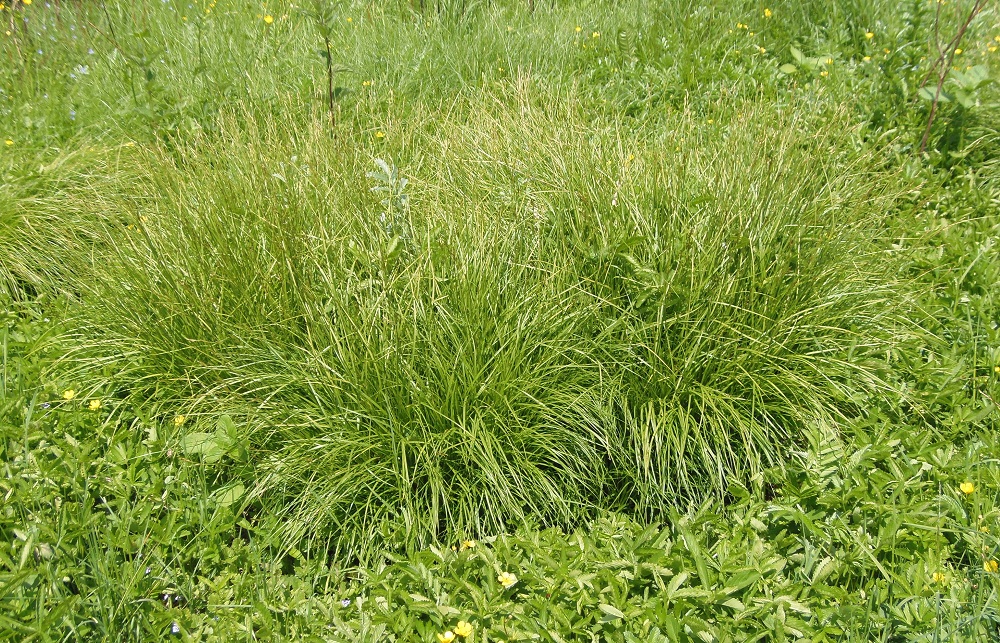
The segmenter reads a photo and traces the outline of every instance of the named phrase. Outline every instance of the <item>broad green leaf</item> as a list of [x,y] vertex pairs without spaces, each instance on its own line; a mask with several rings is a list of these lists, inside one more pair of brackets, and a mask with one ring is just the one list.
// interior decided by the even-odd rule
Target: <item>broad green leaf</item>
[[245,487],[242,482],[237,482],[222,489],[216,493],[216,503],[220,506],[230,506],[239,500],[245,494]]

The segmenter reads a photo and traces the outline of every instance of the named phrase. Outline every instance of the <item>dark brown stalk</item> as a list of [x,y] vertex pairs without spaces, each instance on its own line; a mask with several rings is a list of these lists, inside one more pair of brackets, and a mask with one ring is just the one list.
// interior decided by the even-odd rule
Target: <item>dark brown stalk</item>
[[955,52],[970,24],[985,6],[987,0],[976,0],[956,34],[942,47],[940,43],[940,22],[941,2],[937,3],[935,15],[934,36],[934,43],[938,51],[938,55],[920,84],[919,89],[924,89],[932,74],[937,73],[936,87],[930,111],[919,149],[920,154],[925,153],[933,123],[936,117],[941,94],[955,55]]

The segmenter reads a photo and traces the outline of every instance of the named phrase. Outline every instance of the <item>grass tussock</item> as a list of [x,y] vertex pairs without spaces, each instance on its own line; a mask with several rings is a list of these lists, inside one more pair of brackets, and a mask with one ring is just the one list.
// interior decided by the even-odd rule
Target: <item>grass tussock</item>
[[[766,107],[748,107],[721,127],[703,128],[689,115],[678,115],[669,135],[649,138],[621,126],[589,129],[566,101],[519,105],[518,120],[492,95],[471,100],[443,119],[428,113],[407,132],[414,160],[404,195],[381,203],[370,177],[373,159],[323,135],[319,125],[291,136],[280,124],[233,118],[220,134],[185,147],[133,156],[141,180],[76,206],[108,224],[84,315],[90,338],[78,354],[85,367],[110,367],[135,396],[172,402],[174,411],[211,422],[221,406],[241,416],[251,447],[256,494],[286,518],[290,531],[330,532],[352,548],[392,521],[417,542],[445,533],[484,534],[533,517],[558,524],[573,523],[604,504],[658,516],[681,499],[717,493],[779,461],[809,423],[836,420],[856,395],[881,385],[875,370],[843,358],[845,350],[876,351],[891,345],[904,299],[893,283],[893,260],[877,248],[899,179],[869,171],[866,155],[839,151],[854,133],[844,120],[821,127]],[[483,136],[502,120],[511,124],[497,136]]]

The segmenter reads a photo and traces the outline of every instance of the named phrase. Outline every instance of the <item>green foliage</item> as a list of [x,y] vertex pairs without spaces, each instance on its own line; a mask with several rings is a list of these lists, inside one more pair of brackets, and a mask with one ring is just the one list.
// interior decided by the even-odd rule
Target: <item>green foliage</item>
[[928,120],[926,48],[962,18],[928,2],[622,2],[268,2],[43,3],[0,8],[0,303],[0,640],[188,640],[435,641],[448,630],[478,641],[992,640],[1000,636],[997,600],[1000,353],[996,204],[1000,197],[996,9],[989,6],[965,32],[923,155],[915,155]]

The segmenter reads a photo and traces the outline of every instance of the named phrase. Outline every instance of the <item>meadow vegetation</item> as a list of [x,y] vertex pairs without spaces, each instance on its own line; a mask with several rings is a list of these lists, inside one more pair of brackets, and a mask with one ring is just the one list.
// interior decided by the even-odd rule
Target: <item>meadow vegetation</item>
[[982,641],[1000,638],[1000,452],[995,399],[1000,390],[999,105],[1000,25],[996,8],[972,0],[893,2],[470,1],[174,0],[141,3],[24,0],[0,4],[0,351],[0,636],[3,640],[614,641]]

